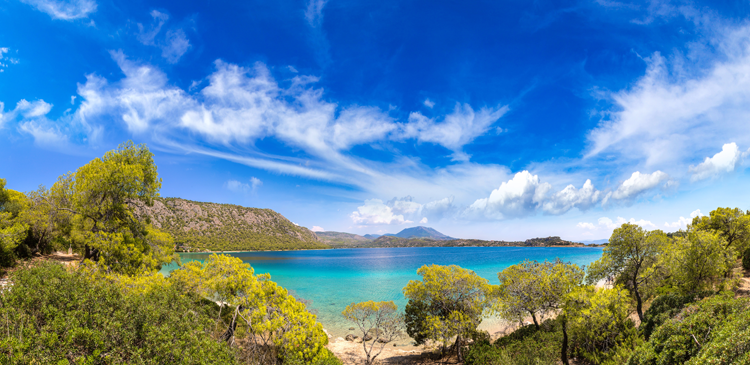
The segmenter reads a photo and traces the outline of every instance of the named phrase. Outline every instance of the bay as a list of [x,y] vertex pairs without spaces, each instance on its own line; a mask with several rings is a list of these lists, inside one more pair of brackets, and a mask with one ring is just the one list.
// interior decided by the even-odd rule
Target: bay
[[[344,337],[351,326],[340,314],[348,304],[369,300],[380,301],[394,301],[402,311],[406,303],[402,290],[410,280],[420,280],[416,272],[419,267],[432,264],[445,265],[456,265],[472,270],[494,284],[499,284],[497,273],[507,267],[527,259],[541,261],[559,259],[580,265],[588,265],[602,256],[602,248],[577,247],[573,248],[551,247],[428,247],[424,248],[377,248],[287,251],[241,252],[224,253],[239,258],[253,267],[256,274],[269,272],[272,280],[290,291],[297,297],[308,301],[309,309],[318,316],[319,320],[334,337]],[[210,255],[206,253],[181,253],[180,257],[183,263],[195,260],[203,261]],[[178,267],[174,264],[163,267],[162,272],[167,274]]]

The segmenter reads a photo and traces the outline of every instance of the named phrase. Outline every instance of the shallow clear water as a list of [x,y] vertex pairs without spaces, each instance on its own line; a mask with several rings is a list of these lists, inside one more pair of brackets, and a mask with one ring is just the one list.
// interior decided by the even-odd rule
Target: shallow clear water
[[[402,290],[410,280],[420,280],[416,272],[420,266],[432,264],[448,265],[454,264],[474,271],[494,284],[499,284],[497,273],[509,266],[527,259],[541,261],[558,258],[580,265],[587,265],[601,257],[602,248],[538,248],[516,247],[462,247],[458,248],[383,248],[258,252],[237,252],[228,254],[239,258],[253,267],[256,273],[271,273],[271,279],[300,297],[310,301],[310,309],[318,315],[318,319],[334,337],[344,336],[351,325],[344,320],[340,313],[351,303],[370,300],[379,301],[394,301],[402,310],[406,303]],[[195,260],[204,261],[209,255],[204,253],[185,253],[180,255],[183,262]],[[175,269],[177,265],[170,265],[162,270],[165,274]]]

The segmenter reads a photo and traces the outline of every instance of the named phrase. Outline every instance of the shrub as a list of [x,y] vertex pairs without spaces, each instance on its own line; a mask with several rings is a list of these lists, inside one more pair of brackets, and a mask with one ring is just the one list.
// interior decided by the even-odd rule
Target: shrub
[[742,259],[742,265],[744,269],[749,270],[750,270],[750,247],[744,251]]
[[164,282],[155,290],[123,290],[122,286],[83,271],[70,271],[58,264],[44,263],[34,267],[17,271],[12,278],[14,285],[0,295],[0,363],[29,363],[48,364],[63,363],[116,364],[129,363],[152,364],[178,363],[183,364],[232,364],[237,362],[231,349],[208,334],[212,321],[202,307]]
[[690,294],[670,293],[662,295],[656,298],[644,315],[644,321],[640,327],[645,339],[648,340],[655,329],[667,320],[673,317],[683,309],[686,305],[711,295],[712,292],[700,292],[695,294]]
[[538,331],[534,325],[524,326],[510,334],[499,339],[491,346],[488,341],[478,341],[471,345],[465,357],[465,364],[470,365],[522,365],[555,364],[559,361],[562,336],[559,324],[554,320],[547,320],[541,324]]
[[[698,359],[709,359],[713,355],[723,354],[727,357],[734,356],[732,352],[739,348],[747,347],[750,339],[734,337],[746,332],[748,318],[745,313],[750,306],[747,300],[742,298],[736,299],[732,297],[732,293],[723,293],[686,306],[676,315],[659,326],[652,334],[649,341],[638,347],[629,361],[629,364],[682,364],[687,363],[702,364]],[[726,363],[717,360],[716,362],[712,359],[711,363]]]

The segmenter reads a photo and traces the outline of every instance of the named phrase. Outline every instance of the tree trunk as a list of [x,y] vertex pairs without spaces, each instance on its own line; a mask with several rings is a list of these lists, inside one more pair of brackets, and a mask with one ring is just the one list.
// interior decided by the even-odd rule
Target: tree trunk
[[634,274],[633,281],[633,290],[636,300],[636,308],[639,319],[642,323],[644,320],[642,308],[642,299],[639,292],[638,287],[636,276]]
[[535,313],[531,313],[531,314],[533,321],[534,324],[537,330],[541,329],[540,328],[540,326],[536,317]]
[[561,354],[561,359],[563,364],[568,365],[569,365],[568,354],[568,346],[567,325],[567,321],[564,314],[561,317],[561,321],[563,337],[562,343]]

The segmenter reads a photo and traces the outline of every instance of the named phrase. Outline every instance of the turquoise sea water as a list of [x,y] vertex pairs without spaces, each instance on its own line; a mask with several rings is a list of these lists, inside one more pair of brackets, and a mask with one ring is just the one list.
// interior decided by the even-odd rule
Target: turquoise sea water
[[[310,307],[327,330],[335,337],[344,336],[351,325],[343,320],[341,313],[348,304],[369,300],[380,301],[394,301],[402,310],[406,303],[402,290],[410,280],[420,279],[416,272],[420,266],[432,264],[449,265],[454,264],[474,271],[494,284],[498,284],[497,273],[509,266],[527,259],[541,261],[559,258],[579,265],[587,265],[601,257],[602,248],[538,248],[516,247],[462,247],[458,248],[384,248],[257,252],[237,252],[228,254],[239,258],[253,267],[256,273],[270,273],[272,280],[292,291],[295,295],[311,302]],[[183,262],[195,260],[204,261],[209,255],[204,253],[185,253],[180,255]],[[175,268],[175,264],[163,269],[166,274]]]

